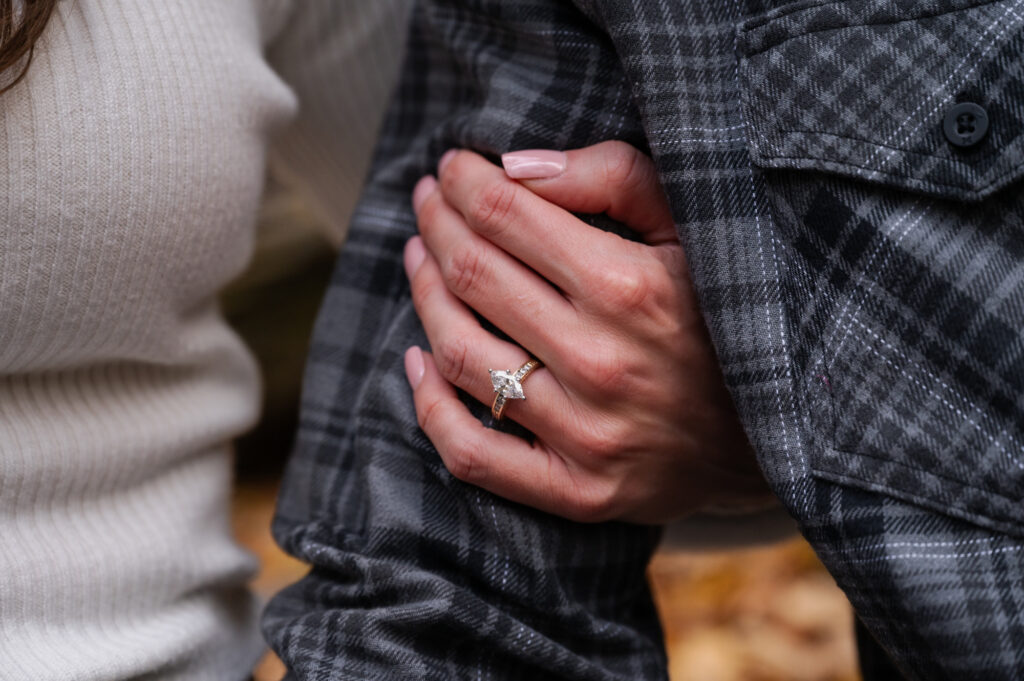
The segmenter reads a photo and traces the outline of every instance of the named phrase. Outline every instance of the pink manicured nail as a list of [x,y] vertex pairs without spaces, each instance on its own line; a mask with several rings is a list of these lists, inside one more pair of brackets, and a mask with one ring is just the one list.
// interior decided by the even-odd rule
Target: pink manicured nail
[[412,346],[406,352],[404,358],[404,363],[407,379],[413,390],[417,389],[422,381],[425,371],[425,366],[422,351],[416,346]]
[[425,259],[426,253],[422,238],[418,236],[414,236],[406,244],[403,255],[403,262],[408,279],[411,281],[416,272]]
[[549,178],[559,175],[565,170],[567,163],[566,153],[550,150],[524,150],[502,154],[502,163],[508,177],[515,179],[540,179]]
[[457,153],[458,150],[452,149],[446,152],[440,159],[438,165],[438,175],[444,172],[444,170],[454,157]]
[[437,186],[437,181],[433,176],[427,175],[420,179],[413,191],[412,200],[414,211],[418,212],[423,203],[429,195],[433,193]]

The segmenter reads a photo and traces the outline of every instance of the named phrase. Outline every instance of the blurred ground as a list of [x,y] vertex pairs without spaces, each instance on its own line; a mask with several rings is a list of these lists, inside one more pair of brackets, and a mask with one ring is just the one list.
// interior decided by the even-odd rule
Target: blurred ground
[[[664,627],[672,681],[858,681],[849,604],[804,541],[790,538],[765,547],[709,550],[696,547],[736,545],[733,520],[723,518],[708,522],[695,542],[692,526],[670,537],[651,565],[650,576]],[[305,574],[305,566],[283,554],[273,543],[269,530],[278,481],[295,427],[301,373],[313,319],[334,260],[328,241],[300,200],[271,182],[253,267],[224,296],[225,313],[256,354],[264,374],[264,416],[259,426],[238,442],[238,483],[233,504],[234,524],[238,539],[259,557],[262,569],[252,585],[265,598]],[[256,681],[279,681],[285,672],[280,662],[269,654],[256,671]],[[758,537],[761,543],[789,535],[790,529],[773,520]]]
[[846,599],[803,540],[796,538],[771,547],[708,553],[662,551],[653,562],[650,573],[664,628],[672,681],[854,681],[858,679],[851,610]]

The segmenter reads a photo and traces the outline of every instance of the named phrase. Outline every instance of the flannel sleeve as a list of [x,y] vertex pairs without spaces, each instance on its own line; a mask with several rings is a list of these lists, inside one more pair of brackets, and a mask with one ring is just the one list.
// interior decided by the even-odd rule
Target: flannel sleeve
[[[412,305],[400,258],[405,241],[416,232],[410,198],[413,185],[452,146],[494,155],[515,148],[580,146],[616,136],[643,144],[622,73],[606,42],[565,2],[536,2],[420,3],[414,11],[400,85],[379,141],[371,177],[359,205],[320,314],[307,368],[298,440],[284,480],[273,534],[286,551],[311,565],[310,574],[272,599],[263,618],[264,633],[295,679],[658,679],[667,675],[661,632],[645,578],[645,567],[660,535],[656,529],[623,524],[579,525],[519,506],[453,479],[418,426],[401,359],[407,346],[427,342]],[[473,405],[482,418],[488,407]]]

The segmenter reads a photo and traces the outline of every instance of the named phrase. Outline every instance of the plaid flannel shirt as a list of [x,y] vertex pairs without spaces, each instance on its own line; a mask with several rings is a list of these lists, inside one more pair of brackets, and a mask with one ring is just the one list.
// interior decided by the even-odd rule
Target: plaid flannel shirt
[[[401,363],[406,346],[426,343],[401,266],[402,244],[416,232],[410,190],[449,147],[471,148],[490,155],[523,148],[575,148],[614,138],[645,148],[655,159],[730,390],[769,483],[852,602],[862,622],[910,680],[1024,679],[1024,92],[1024,0],[797,0],[522,0],[435,0],[419,2],[414,12],[404,73],[379,144],[375,165],[322,309],[308,367],[298,443],[286,477],[274,530],[281,545],[313,566],[310,575],[271,601],[264,630],[295,678],[652,679],[667,675],[659,628],[643,575],[658,532],[626,524],[577,525],[518,506],[452,479],[419,429]],[[974,101],[989,113],[990,129],[980,143],[965,149],[949,143],[942,125],[952,105]]]

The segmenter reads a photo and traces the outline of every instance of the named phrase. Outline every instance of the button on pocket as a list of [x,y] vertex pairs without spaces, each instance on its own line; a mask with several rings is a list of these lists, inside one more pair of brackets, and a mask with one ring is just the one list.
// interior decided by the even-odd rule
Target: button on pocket
[[956,147],[963,148],[971,148],[976,146],[984,139],[989,127],[988,115],[985,109],[976,103],[964,102],[953,106],[947,111],[943,124],[943,130],[947,140]]

